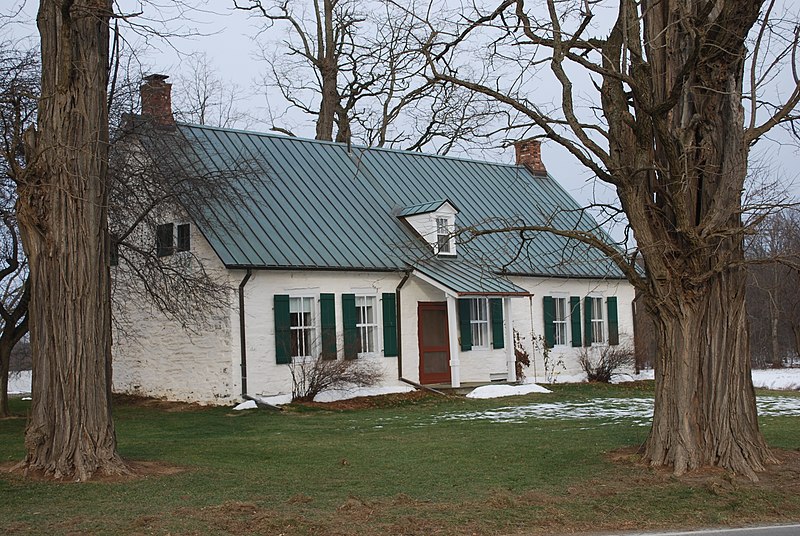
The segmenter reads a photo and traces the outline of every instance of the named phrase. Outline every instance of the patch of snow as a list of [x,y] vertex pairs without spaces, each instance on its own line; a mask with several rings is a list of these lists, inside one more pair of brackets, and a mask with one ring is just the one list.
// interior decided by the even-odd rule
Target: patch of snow
[[800,398],[780,396],[757,396],[757,402],[758,412],[759,416],[800,416]]
[[465,396],[468,398],[481,399],[487,399],[523,395],[533,393],[550,393],[553,392],[536,384],[524,384],[520,385],[487,385],[476,388]]
[[331,402],[359,397],[370,396],[376,396],[390,394],[410,392],[416,390],[410,386],[387,386],[385,387],[356,387],[348,389],[339,389],[326,391],[319,394],[314,398],[314,402]]
[[277,394],[279,395],[265,396],[255,396],[253,397],[264,403],[269,404],[274,406],[278,406],[287,404],[291,403],[292,399],[292,394]]
[[759,388],[777,390],[800,390],[800,368],[785,368],[783,369],[761,369],[752,371],[752,375],[754,387]]
[[29,371],[19,371],[9,372],[8,393],[10,395],[26,394],[31,392],[31,379],[32,371],[28,370]]
[[[647,426],[651,424],[654,402],[652,398],[599,398],[594,400],[578,402],[569,402],[537,403],[520,406],[509,406],[483,411],[444,414],[435,417],[434,421],[470,420],[485,420],[498,423],[523,423],[534,418],[548,420],[557,419],[604,420],[600,425],[609,425],[625,419],[634,425]],[[757,401],[759,416],[800,416],[800,397],[760,396]]]
[[643,426],[649,424],[652,417],[653,405],[653,398],[610,398],[579,402],[568,402],[538,403],[519,406],[510,406],[484,411],[445,414],[438,417],[437,420],[487,420],[500,423],[523,423],[530,419],[605,419],[614,422],[624,419],[634,419],[634,423]]
[[238,411],[250,409],[257,409],[257,405],[255,401],[251,400],[247,400],[237,405],[233,408],[233,410]]
[[639,374],[632,373],[623,373],[616,375],[612,378],[611,383],[618,383],[634,381],[650,380],[654,380],[654,372],[651,368],[646,370],[642,370]]

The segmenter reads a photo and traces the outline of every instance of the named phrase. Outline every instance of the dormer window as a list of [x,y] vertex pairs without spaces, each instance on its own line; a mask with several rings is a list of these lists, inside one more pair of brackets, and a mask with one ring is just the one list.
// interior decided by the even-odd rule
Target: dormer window
[[448,218],[444,217],[436,217],[437,235],[437,254],[451,254],[451,231]]
[[444,256],[456,256],[455,230],[456,218],[459,210],[453,203],[446,199],[441,199],[435,201],[409,206],[401,209],[397,216],[403,219],[416,234],[427,242],[433,250],[434,254]]

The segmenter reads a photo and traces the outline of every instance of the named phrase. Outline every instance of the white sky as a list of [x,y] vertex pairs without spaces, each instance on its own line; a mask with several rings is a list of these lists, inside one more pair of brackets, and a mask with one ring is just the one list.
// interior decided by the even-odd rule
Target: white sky
[[[143,16],[135,20],[159,30],[179,35],[168,40],[149,37],[146,42],[153,47],[147,58],[149,70],[174,76],[179,72],[187,54],[205,52],[222,80],[233,82],[254,94],[243,105],[255,116],[267,117],[265,110],[267,102],[259,88],[258,79],[266,66],[255,58],[258,47],[253,38],[263,26],[263,21],[244,12],[232,10],[233,0],[182,0],[188,4],[200,7],[181,14],[164,6],[174,6],[175,0],[156,0],[145,2],[133,0],[118,0],[122,10],[127,13],[144,12]],[[595,196],[605,201],[615,198],[607,186],[592,180],[592,175],[562,148],[553,142],[543,143],[543,160],[548,170],[580,203],[590,204]],[[795,183],[800,169],[797,148],[782,134],[777,132],[770,135],[775,141],[766,140],[758,143],[753,156],[772,163],[770,171],[787,183]],[[11,31],[16,36],[35,35],[35,13],[39,3],[34,0],[11,0],[12,4],[24,7]],[[513,148],[502,150],[497,149],[473,155],[463,151],[453,151],[453,155],[508,162],[513,161]],[[557,98],[553,88],[541,88],[545,102],[556,102]],[[297,135],[314,137],[313,127],[296,130]],[[255,130],[268,130],[269,124],[256,122],[251,128]],[[278,97],[272,97],[273,104],[281,101]],[[800,192],[800,188],[791,187],[793,192]],[[192,37],[183,37],[190,33],[197,34]]]

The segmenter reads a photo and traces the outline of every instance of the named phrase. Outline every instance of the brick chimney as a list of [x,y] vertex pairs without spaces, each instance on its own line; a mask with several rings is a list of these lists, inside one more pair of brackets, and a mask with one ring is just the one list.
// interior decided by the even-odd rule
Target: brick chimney
[[166,82],[168,75],[156,74],[152,74],[145,77],[143,83],[140,88],[140,93],[142,108],[142,116],[150,119],[156,126],[165,126],[169,127],[174,126],[175,122],[172,111],[171,100],[171,84]]
[[523,165],[533,174],[539,176],[547,176],[547,172],[541,158],[541,142],[537,139],[528,139],[518,141],[514,143],[516,159],[516,165]]

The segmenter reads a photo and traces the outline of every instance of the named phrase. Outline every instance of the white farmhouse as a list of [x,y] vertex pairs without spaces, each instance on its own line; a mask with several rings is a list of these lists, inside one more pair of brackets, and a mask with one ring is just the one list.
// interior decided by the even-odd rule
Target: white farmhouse
[[597,232],[597,225],[543,168],[538,141],[519,142],[514,165],[364,147],[174,122],[170,108],[169,86],[162,76],[152,76],[143,87],[143,119],[159,124],[158,132],[181,139],[173,145],[202,173],[245,165],[250,171],[236,186],[236,199],[193,199],[184,201],[187,214],[203,212],[202,220],[163,221],[151,239],[168,256],[190,250],[231,287],[230,304],[220,310],[215,325],[192,334],[133,299],[125,302],[126,314],[148,335],[135,342],[123,340],[113,348],[115,391],[206,403],[227,404],[249,396],[265,396],[291,392],[290,362],[324,358],[373,360],[383,369],[385,386],[403,385],[402,381],[449,386],[515,380],[515,340],[535,361],[525,374],[540,381],[546,374],[542,346],[549,347],[549,363],[563,362],[567,373],[577,373],[579,353],[608,345],[631,344],[633,288],[609,259],[578,242],[546,232],[512,232],[475,236],[478,230],[535,225]]

